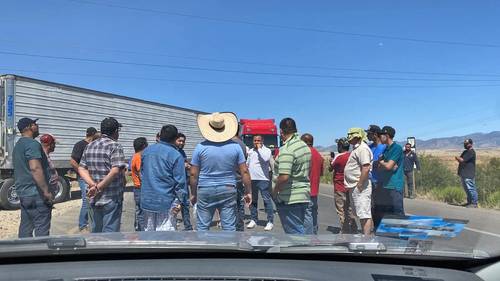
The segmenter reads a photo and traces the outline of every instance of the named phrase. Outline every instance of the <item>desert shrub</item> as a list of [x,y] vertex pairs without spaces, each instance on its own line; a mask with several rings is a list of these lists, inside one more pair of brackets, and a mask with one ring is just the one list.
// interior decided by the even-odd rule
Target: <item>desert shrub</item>
[[485,208],[486,207],[500,209],[500,190],[498,191],[496,191],[490,194],[489,194],[484,203]]
[[445,202],[451,204],[461,204],[465,202],[466,200],[466,195],[464,191],[461,187],[453,186],[447,186],[449,187],[441,188],[437,188],[431,189],[429,193],[431,197],[435,200]]
[[478,192],[479,202],[489,204],[490,198],[494,194],[500,191],[500,158],[492,158],[487,162],[477,166],[476,173],[476,184]]
[[330,163],[329,162],[330,157],[324,157],[324,164],[323,175],[321,178],[321,183],[328,184],[333,184],[333,176],[332,172],[330,172],[328,168],[329,168]]
[[460,182],[457,176],[443,163],[438,158],[428,155],[421,155],[419,159],[420,160],[421,170],[419,173],[415,173],[417,190],[418,193],[426,193],[437,188],[441,188],[451,186],[459,186]]

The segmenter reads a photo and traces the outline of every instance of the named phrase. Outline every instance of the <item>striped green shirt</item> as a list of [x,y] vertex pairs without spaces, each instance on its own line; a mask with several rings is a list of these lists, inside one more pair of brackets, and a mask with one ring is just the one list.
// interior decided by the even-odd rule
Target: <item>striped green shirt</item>
[[291,138],[286,141],[279,151],[279,154],[275,162],[274,169],[274,182],[276,182],[277,176],[285,174],[291,176],[287,184],[281,188],[278,198],[286,204],[305,203],[309,202],[310,198],[310,181],[309,176],[311,156],[310,148],[299,138],[298,134],[294,134]]

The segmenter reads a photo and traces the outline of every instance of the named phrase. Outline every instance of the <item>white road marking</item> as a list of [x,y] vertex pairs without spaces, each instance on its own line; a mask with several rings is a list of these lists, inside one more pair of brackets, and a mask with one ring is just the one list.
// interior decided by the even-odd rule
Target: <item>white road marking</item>
[[[473,228],[472,228],[465,226],[464,229],[474,232],[475,232],[496,237],[499,238],[500,238],[500,234],[498,234],[490,232],[477,229]],[[414,214],[406,213],[408,215],[412,215]]]
[[467,230],[483,234],[493,236],[499,238],[500,238],[500,234],[497,234],[489,232],[476,229],[468,227],[463,227]]
[[[498,234],[490,232],[477,229],[469,227],[464,227],[464,229],[474,232],[486,235],[489,235],[495,237],[500,238],[500,234]],[[320,193],[319,194],[319,195],[330,198],[334,199],[334,196],[328,194]],[[412,215],[414,214],[407,213],[407,215]]]

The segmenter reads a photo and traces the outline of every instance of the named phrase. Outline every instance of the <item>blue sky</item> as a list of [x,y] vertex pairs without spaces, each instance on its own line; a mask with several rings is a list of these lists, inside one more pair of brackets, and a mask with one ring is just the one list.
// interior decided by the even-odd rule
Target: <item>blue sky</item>
[[[494,1],[176,1],[94,1],[98,3],[125,6],[130,9],[91,4],[84,1],[48,0],[44,1],[10,1],[2,6],[0,46],[0,73],[12,73],[206,111],[234,111],[242,118],[281,118],[289,116],[296,119],[300,132],[309,132],[316,136],[316,145],[331,145],[334,139],[345,135],[348,127],[366,127],[370,124],[391,125],[397,129],[397,140],[411,135],[421,139],[497,130],[500,119],[500,28],[500,6]],[[358,36],[212,20],[207,18],[222,19],[319,30],[440,41],[463,42],[468,44],[444,44],[383,38],[379,36]],[[13,55],[5,52],[163,65],[159,67],[88,62]],[[462,75],[391,73],[345,70],[345,69],[458,74]],[[172,68],[164,65],[221,70],[213,71]],[[180,16],[175,13],[198,16]]]

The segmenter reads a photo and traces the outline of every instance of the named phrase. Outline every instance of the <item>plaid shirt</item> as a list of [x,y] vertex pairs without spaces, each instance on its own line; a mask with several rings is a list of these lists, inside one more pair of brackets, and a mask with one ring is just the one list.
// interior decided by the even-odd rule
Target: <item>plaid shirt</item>
[[[114,167],[126,167],[126,163],[122,146],[108,136],[103,134],[102,137],[88,144],[83,154],[80,162],[80,166],[88,170],[91,177],[97,183],[103,180]],[[124,172],[120,172],[120,174],[114,178],[110,185],[105,188],[102,193],[95,197],[94,200],[95,205],[104,205],[114,200],[123,198],[123,190],[125,186]]]

